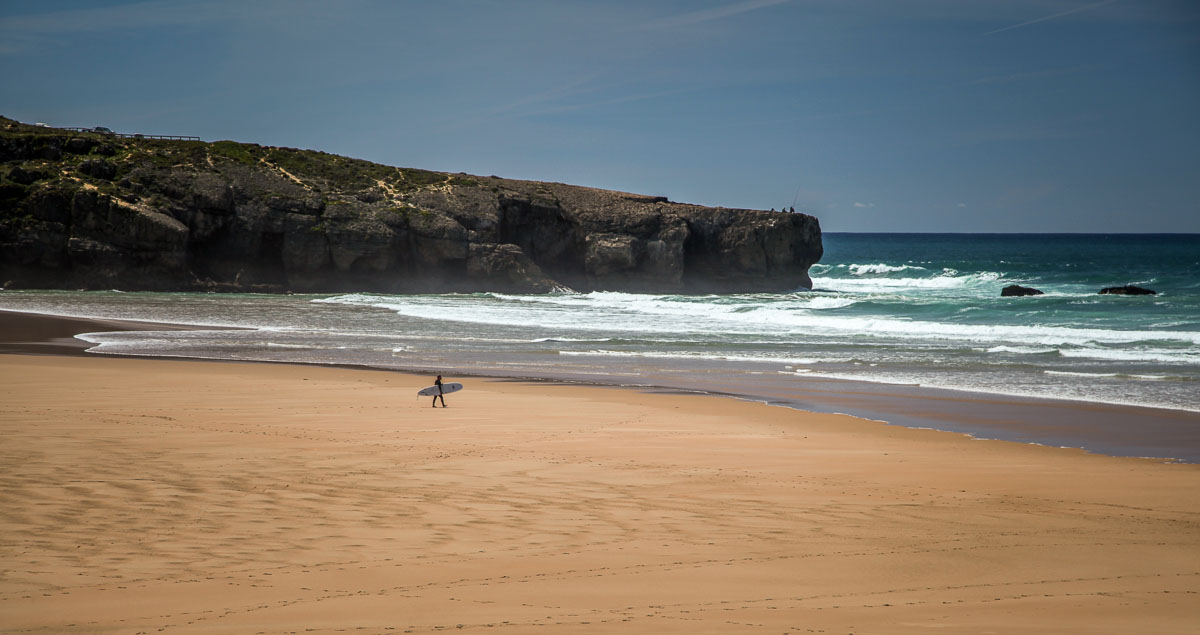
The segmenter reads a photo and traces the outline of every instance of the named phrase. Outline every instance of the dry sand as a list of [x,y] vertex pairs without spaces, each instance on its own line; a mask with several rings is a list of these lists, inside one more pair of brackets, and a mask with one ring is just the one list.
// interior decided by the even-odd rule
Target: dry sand
[[1120,633],[1197,632],[1200,613],[1200,467],[963,437],[706,396],[646,394],[629,390],[474,380],[437,410],[413,394],[431,379],[388,372],[280,365],[2,354],[0,365],[0,632],[422,633],[441,630],[488,632],[788,633],[982,632]]

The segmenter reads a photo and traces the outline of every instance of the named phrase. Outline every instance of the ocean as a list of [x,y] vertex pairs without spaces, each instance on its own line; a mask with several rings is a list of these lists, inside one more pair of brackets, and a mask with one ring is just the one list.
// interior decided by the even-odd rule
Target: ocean
[[[308,295],[30,291],[0,291],[0,308],[70,316],[143,320],[246,329],[87,334],[95,353],[364,365],[432,373],[550,379],[721,392],[804,407],[804,400],[787,401],[789,387],[818,379],[954,390],[969,393],[1129,405],[1200,413],[1200,235],[1071,235],[857,234],[826,233],[824,259],[810,269],[815,289],[776,294],[683,296],[608,292],[517,295],[494,293],[395,296],[359,293]],[[1156,289],[1155,296],[1099,295],[1100,288],[1129,284]],[[1000,290],[1011,283],[1044,290],[1041,296],[1001,298]]]

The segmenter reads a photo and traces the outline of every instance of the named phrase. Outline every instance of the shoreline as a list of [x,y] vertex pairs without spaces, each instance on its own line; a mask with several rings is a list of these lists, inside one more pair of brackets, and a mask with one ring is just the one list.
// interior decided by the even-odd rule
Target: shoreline
[[122,357],[145,359],[187,359],[379,370],[411,374],[450,374],[460,377],[617,388],[651,392],[678,391],[717,396],[823,414],[842,414],[911,429],[928,429],[962,434],[974,439],[1009,441],[1061,448],[1072,448],[1103,455],[1151,459],[1171,462],[1200,463],[1200,413],[1186,410],[1009,395],[951,389],[816,377],[789,376],[782,380],[762,375],[760,385],[742,387],[746,391],[729,391],[720,382],[700,386],[693,377],[687,382],[671,381],[671,376],[652,376],[647,383],[633,384],[558,376],[551,371],[539,376],[508,376],[451,369],[429,369],[353,364],[173,356],[85,353],[93,345],[72,337],[81,333],[110,331],[220,329],[232,328],[127,320],[82,318],[0,309],[0,352]]

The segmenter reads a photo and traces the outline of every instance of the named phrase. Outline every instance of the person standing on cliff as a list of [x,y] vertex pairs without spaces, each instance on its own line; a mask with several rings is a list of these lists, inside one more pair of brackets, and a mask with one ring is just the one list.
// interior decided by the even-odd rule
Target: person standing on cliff
[[444,409],[446,406],[444,399],[444,395],[442,392],[442,386],[443,384],[442,377],[439,373],[434,383],[438,390],[438,393],[433,396],[432,407],[437,407],[437,402],[440,398]]

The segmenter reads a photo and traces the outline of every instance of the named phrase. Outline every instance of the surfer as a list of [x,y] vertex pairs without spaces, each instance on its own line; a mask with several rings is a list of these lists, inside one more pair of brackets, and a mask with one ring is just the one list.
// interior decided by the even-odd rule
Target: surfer
[[433,400],[432,407],[437,407],[437,402],[440,397],[442,403],[442,407],[445,408],[446,406],[444,399],[444,396],[442,392],[442,386],[443,384],[442,377],[439,373],[434,383],[438,390],[438,392],[433,396]]

